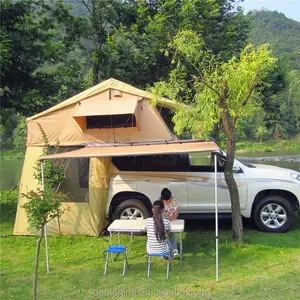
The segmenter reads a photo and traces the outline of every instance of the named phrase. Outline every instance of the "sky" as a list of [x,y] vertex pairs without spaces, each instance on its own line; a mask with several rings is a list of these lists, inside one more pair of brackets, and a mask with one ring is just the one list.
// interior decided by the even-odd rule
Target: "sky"
[[263,9],[263,8],[274,11],[275,10],[279,12],[284,13],[287,17],[300,22],[300,0],[245,0],[241,5],[245,10],[247,12],[254,9],[259,10]]

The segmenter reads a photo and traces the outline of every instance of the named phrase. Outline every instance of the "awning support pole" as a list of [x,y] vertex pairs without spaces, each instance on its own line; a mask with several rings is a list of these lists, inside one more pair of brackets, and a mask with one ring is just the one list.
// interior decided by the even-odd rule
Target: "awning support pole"
[[[44,227],[45,243],[46,259],[46,269],[48,275],[49,273],[49,263],[48,250],[47,233],[47,225],[46,223]],[[45,191],[44,180],[44,169],[43,160],[41,160],[41,173],[42,185],[42,189],[43,193]]]
[[218,253],[218,202],[217,185],[217,156],[216,152],[214,156],[215,174],[215,222],[216,240],[216,280],[218,283],[219,279],[218,264],[219,260]]

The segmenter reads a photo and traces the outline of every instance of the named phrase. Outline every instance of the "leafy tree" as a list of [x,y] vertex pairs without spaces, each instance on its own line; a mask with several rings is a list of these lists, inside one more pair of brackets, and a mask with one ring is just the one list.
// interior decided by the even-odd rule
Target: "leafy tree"
[[131,2],[118,0],[78,0],[86,9],[88,13],[88,18],[85,18],[83,37],[85,40],[85,51],[87,56],[91,58],[89,62],[91,66],[92,85],[95,85],[105,78],[110,77],[107,73],[108,70],[107,63],[109,59],[104,49],[107,37],[114,32],[114,30],[122,24],[131,23],[132,9]]
[[[29,200],[22,206],[25,210],[30,226],[41,232],[40,233],[36,246],[35,267],[34,271],[33,300],[37,299],[38,264],[39,264],[40,247],[45,231],[46,224],[55,218],[58,218],[59,233],[60,231],[59,217],[65,212],[61,208],[61,202],[65,200],[68,196],[64,193],[58,192],[59,187],[65,176],[64,169],[61,164],[59,164],[54,161],[43,161],[44,171],[44,180],[43,180],[40,167],[40,161],[38,160],[36,164],[35,172],[34,176],[44,188],[42,189],[32,190],[21,195]],[[44,140],[44,144],[42,156],[49,154],[50,146],[46,135],[42,127],[38,124]]]
[[14,148],[18,150],[18,151],[25,152],[26,146],[26,134],[27,130],[26,123],[26,119],[21,117],[16,127],[13,132],[13,140]]
[[108,37],[105,49],[111,58],[108,62],[111,76],[122,79],[136,86],[143,87],[150,83],[157,81],[161,78],[166,78],[169,72],[173,68],[171,63],[173,53],[168,48],[168,44],[180,30],[191,29],[202,35],[204,40],[210,49],[215,53],[221,54],[221,59],[228,59],[232,53],[237,53],[246,45],[245,43],[249,29],[249,21],[243,14],[241,10],[235,10],[234,7],[237,1],[217,0],[209,1],[173,0],[163,1],[159,0],[149,1],[143,0],[141,1],[136,1],[136,17],[135,22],[130,26],[122,26],[118,28]]
[[[65,83],[68,78],[66,70],[71,70],[74,65],[74,60],[70,63],[70,54],[73,50],[79,36],[81,20],[73,18],[64,6],[61,1],[52,1],[48,4],[46,1],[28,0],[19,1],[1,0],[1,36],[2,40],[1,47],[1,107],[5,109],[14,109],[19,113],[26,116],[30,115],[47,108],[58,101],[55,97],[63,84],[73,84],[73,81]],[[64,65],[63,71],[60,67]]]
[[[176,124],[175,130],[180,133],[183,129],[188,128],[196,135],[210,133],[216,124],[221,122],[226,138],[227,157],[224,172],[231,199],[233,226],[233,241],[243,242],[243,230],[240,209],[239,196],[237,186],[233,176],[233,168],[236,138],[236,123],[239,117],[253,114],[259,105],[259,95],[262,89],[267,84],[264,80],[275,68],[277,61],[271,54],[266,44],[256,48],[251,45],[247,46],[240,54],[239,58],[234,56],[226,62],[220,61],[218,57],[205,48],[205,43],[201,37],[192,31],[181,31],[174,39],[170,46],[175,52],[174,62],[177,68],[170,72],[169,80],[156,83],[153,90],[156,94],[165,96],[176,101],[192,103],[191,109],[178,111],[174,118]],[[186,80],[187,72],[183,61],[188,62],[194,71],[188,84]]]
[[33,300],[37,299],[37,290],[38,272],[38,268],[40,251],[40,247],[42,240],[44,236],[45,225],[53,219],[62,215],[64,211],[60,209],[61,203],[66,197],[66,195],[61,193],[55,193],[51,190],[47,189],[43,191],[39,189],[36,191],[31,191],[22,195],[30,200],[22,206],[25,210],[28,218],[29,224],[36,229],[40,231],[40,235],[37,241],[36,248],[35,264],[34,273],[33,296]]
[[256,138],[259,140],[260,144],[260,149],[261,151],[261,146],[262,140],[268,137],[269,133],[266,127],[264,126],[259,126],[256,131],[255,134]]

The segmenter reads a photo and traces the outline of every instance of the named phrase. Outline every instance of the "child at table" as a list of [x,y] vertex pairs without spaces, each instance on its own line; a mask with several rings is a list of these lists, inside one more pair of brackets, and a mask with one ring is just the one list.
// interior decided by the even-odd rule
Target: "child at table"
[[[170,221],[175,220],[176,220],[178,216],[179,206],[177,202],[172,195],[171,191],[167,188],[164,188],[161,192],[161,200],[164,204],[165,209],[163,214],[164,218]],[[175,233],[169,231],[168,236],[170,241],[173,249],[173,254],[174,256],[178,255],[178,251],[177,246]]]
[[155,201],[152,207],[153,217],[145,219],[146,228],[147,232],[147,253],[152,254],[165,254],[164,259],[173,259],[173,251],[172,246],[169,240],[165,238],[165,233],[170,230],[170,224],[169,220],[163,218],[164,209],[164,205],[162,201]]

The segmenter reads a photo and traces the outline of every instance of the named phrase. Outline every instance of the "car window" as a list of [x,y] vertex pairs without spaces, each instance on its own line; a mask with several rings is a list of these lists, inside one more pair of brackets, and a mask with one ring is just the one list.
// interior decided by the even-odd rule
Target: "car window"
[[[210,152],[202,152],[198,153],[189,153],[190,165],[190,171],[193,172],[214,172],[214,153]],[[225,162],[225,158],[221,157],[217,154],[217,168],[218,172],[220,172],[224,171]]]
[[155,155],[132,156],[122,157],[113,157],[112,160],[113,163],[119,170],[124,171],[173,171],[184,172],[189,170],[189,162],[188,153],[182,154]]

